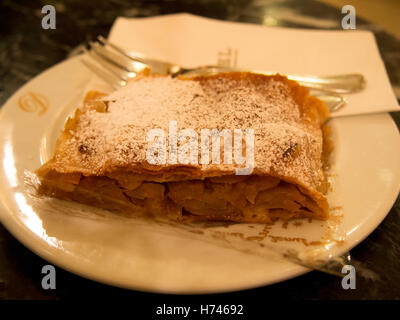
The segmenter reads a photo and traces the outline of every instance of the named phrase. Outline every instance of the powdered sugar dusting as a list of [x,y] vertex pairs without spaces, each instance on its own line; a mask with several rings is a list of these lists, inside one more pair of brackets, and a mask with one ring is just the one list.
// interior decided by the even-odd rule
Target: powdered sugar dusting
[[[273,78],[268,81],[253,81],[249,79],[232,79],[225,77],[206,78],[198,80],[184,80],[165,77],[148,77],[132,82],[127,86],[116,91],[105,98],[108,103],[107,113],[94,110],[86,110],[81,116],[72,137],[63,143],[69,159],[58,159],[64,163],[72,162],[84,169],[91,170],[92,174],[101,174],[106,165],[118,167],[146,162],[146,151],[149,145],[146,141],[146,135],[149,130],[159,128],[168,133],[169,121],[177,121],[178,129],[191,128],[200,134],[200,129],[254,129],[255,137],[255,168],[258,172],[269,173],[274,172],[284,176],[291,177],[315,189],[323,179],[321,159],[322,147],[322,135],[320,129],[307,125],[286,83]],[[236,169],[234,164],[217,166],[228,171]],[[211,164],[201,166],[203,171],[212,168]]]

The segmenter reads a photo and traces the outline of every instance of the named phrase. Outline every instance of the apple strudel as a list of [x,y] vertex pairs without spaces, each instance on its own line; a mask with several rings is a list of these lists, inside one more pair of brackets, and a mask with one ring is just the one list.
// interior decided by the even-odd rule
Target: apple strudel
[[68,119],[56,145],[53,157],[36,171],[40,181],[40,192],[54,197],[75,201],[107,209],[139,213],[151,216],[161,216],[180,221],[209,220],[268,223],[277,219],[304,218],[327,219],[329,209],[326,197],[327,183],[323,168],[331,148],[324,123],[330,114],[324,103],[311,95],[307,89],[281,75],[268,76],[250,73],[238,72],[191,78],[173,78],[161,76],[145,76],[131,82],[127,86],[107,95],[93,91],[87,93],[82,107],[76,110],[74,116]]

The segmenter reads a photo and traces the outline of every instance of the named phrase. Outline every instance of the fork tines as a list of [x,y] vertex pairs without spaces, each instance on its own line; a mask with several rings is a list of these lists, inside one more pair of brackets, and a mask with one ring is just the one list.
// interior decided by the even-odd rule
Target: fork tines
[[89,41],[84,51],[91,60],[83,59],[83,63],[92,71],[112,85],[113,87],[117,88],[125,85],[128,80],[136,77],[137,73],[141,72],[148,66],[136,58],[130,56],[120,48],[110,43],[105,39],[103,37],[99,36],[97,41]]

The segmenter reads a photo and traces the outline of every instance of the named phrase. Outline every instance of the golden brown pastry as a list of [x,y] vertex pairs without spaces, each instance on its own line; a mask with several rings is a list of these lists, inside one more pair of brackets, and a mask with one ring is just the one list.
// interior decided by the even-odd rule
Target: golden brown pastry
[[[41,183],[40,192],[60,198],[72,200],[103,208],[166,217],[179,221],[192,220],[217,220],[243,222],[270,222],[277,219],[306,218],[326,219],[328,215],[328,202],[324,195],[327,185],[323,168],[327,148],[324,125],[329,113],[325,104],[309,94],[307,89],[280,75],[269,76],[237,72],[192,78],[144,77],[134,81],[107,96],[98,92],[88,92],[82,107],[68,120],[55,148],[54,157],[37,170]],[[149,133],[161,131],[166,134],[157,136]],[[217,134],[206,139],[204,132]],[[221,144],[213,150],[214,142]],[[254,162],[247,158],[250,153]]]

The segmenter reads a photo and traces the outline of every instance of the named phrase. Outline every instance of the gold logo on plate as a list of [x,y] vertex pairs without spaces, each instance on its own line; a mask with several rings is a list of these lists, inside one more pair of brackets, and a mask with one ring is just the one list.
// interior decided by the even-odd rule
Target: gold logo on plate
[[43,115],[46,112],[50,105],[49,101],[44,95],[36,93],[30,92],[28,92],[20,97],[18,101],[18,105],[20,109],[26,112],[37,112],[39,116]]

